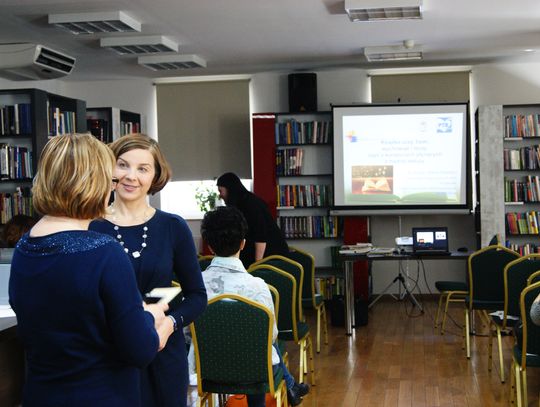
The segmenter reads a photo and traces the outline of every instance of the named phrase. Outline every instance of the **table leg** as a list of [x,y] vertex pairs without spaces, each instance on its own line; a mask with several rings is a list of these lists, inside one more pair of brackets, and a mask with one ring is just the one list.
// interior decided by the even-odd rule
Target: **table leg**
[[345,295],[346,331],[346,335],[352,335],[352,329],[355,325],[354,304],[354,292],[353,273],[354,261],[344,261],[345,281]]

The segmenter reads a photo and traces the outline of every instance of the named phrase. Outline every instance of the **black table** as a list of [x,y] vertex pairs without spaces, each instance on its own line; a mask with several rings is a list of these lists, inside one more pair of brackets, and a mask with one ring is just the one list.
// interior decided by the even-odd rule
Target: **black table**
[[[473,252],[465,252],[453,251],[448,254],[442,255],[420,255],[412,253],[399,253],[395,252],[390,255],[362,253],[352,253],[340,254],[340,259],[344,265],[345,299],[346,323],[346,335],[352,335],[352,330],[355,326],[354,303],[353,265],[355,261],[367,261],[370,263],[373,261],[386,261],[419,260],[467,260],[469,256]],[[371,264],[369,268],[371,274]]]

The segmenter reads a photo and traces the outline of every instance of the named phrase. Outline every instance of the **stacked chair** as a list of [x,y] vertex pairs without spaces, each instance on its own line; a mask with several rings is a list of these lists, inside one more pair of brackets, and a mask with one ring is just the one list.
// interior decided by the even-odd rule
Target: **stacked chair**
[[[312,342],[309,327],[306,323],[301,320],[301,310],[298,309],[301,304],[298,300],[298,290],[297,280],[294,275],[272,264],[260,263],[251,266],[248,270],[252,275],[263,279],[266,283],[275,287],[279,293],[278,332],[279,330],[278,339],[285,341],[292,341],[300,346],[299,361],[299,378],[298,382],[304,382],[304,374],[308,374],[308,354],[309,356],[309,369],[311,381],[311,385],[315,385]],[[302,276],[300,273],[300,280]]]
[[272,339],[274,316],[270,310],[260,304],[240,295],[230,294],[222,294],[210,300],[207,308],[201,316],[190,325],[193,341],[198,379],[198,407],[205,406],[208,400],[208,407],[213,407],[214,403],[213,394],[219,394],[223,397],[227,394],[251,394],[270,393],[276,400],[277,407],[288,407],[286,386],[283,377],[283,371],[279,367],[274,373],[272,363]]
[[315,262],[314,257],[310,254],[294,247],[290,247],[290,252],[287,257],[297,262],[302,265],[304,272],[304,279],[302,289],[302,305],[306,308],[314,308],[317,312],[317,346],[316,351],[320,354],[321,332],[321,321],[324,332],[325,344],[328,344],[327,317],[323,294],[317,294],[315,288]]

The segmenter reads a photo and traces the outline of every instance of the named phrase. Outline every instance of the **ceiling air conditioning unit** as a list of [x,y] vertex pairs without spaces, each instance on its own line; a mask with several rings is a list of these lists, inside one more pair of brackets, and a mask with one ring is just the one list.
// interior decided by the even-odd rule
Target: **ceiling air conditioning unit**
[[38,80],[59,78],[68,75],[73,70],[76,59],[64,54],[41,45],[26,43],[12,43],[8,44],[0,44],[0,75],[11,80]]

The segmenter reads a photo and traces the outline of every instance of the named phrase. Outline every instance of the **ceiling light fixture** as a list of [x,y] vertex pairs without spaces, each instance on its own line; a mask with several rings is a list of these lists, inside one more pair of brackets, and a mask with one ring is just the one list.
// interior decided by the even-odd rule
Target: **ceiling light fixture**
[[391,20],[422,19],[422,0],[345,0],[345,10],[352,22],[362,22]]
[[58,27],[64,28],[74,34],[84,34],[120,32],[141,32],[141,23],[128,15],[122,11],[113,11],[111,12],[99,12],[79,13],[57,14],[48,14],[48,20],[49,24],[53,24]]
[[402,45],[392,46],[384,46],[364,47],[364,54],[366,59],[370,62],[399,61],[412,60],[421,60],[423,57],[423,51],[421,46],[415,45],[413,40],[405,40]]
[[206,68],[206,61],[202,58],[196,55],[184,55],[179,54],[175,55],[166,55],[144,56],[138,57],[138,63],[152,70],[158,71],[184,69],[199,68]]
[[109,48],[122,55],[129,54],[145,54],[165,52],[178,52],[178,44],[174,42],[166,37],[159,35],[154,35],[152,36],[141,36],[119,37],[109,37],[100,39],[100,43],[101,47]]

